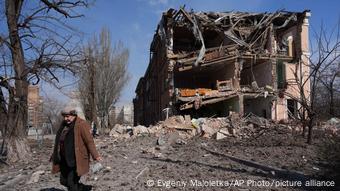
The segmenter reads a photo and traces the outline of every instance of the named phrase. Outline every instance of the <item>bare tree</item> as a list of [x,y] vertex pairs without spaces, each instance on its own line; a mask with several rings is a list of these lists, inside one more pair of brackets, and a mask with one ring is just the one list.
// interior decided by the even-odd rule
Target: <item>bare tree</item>
[[26,142],[25,135],[27,123],[27,97],[29,84],[38,84],[41,79],[51,83],[58,82],[59,73],[67,71],[73,72],[76,70],[75,63],[78,63],[78,50],[75,42],[72,37],[75,35],[75,30],[66,24],[68,18],[73,18],[83,16],[76,12],[78,8],[89,5],[86,1],[68,1],[60,0],[56,1],[44,0],[25,1],[23,0],[5,0],[2,9],[6,18],[0,20],[2,26],[8,26],[5,28],[1,28],[0,39],[0,46],[3,50],[2,58],[0,61],[0,96],[1,106],[0,108],[1,118],[4,122],[3,135],[3,143],[6,147],[7,157],[11,162],[29,157],[29,148]]
[[44,102],[43,110],[43,114],[46,118],[48,122],[52,127],[53,132],[51,133],[56,132],[56,131],[59,127],[59,125],[62,119],[60,115],[61,110],[64,108],[65,105],[66,104],[54,98],[45,97]]
[[128,49],[124,47],[121,42],[117,43],[113,48],[111,45],[111,41],[110,30],[103,28],[99,36],[94,36],[85,48],[86,63],[81,73],[79,87],[82,102],[84,109],[89,116],[87,118],[93,119],[91,120],[96,122],[96,117],[98,116],[100,120],[100,127],[104,128],[109,126],[109,112],[111,107],[115,105],[119,98],[122,90],[128,80],[128,75],[127,68],[129,53]]
[[[319,32],[314,31],[313,35],[315,39],[315,47],[311,45],[311,55],[306,59],[307,63],[300,59],[300,63],[296,65],[294,73],[297,90],[301,93],[298,97],[286,91],[285,94],[296,101],[300,104],[299,114],[303,127],[303,135],[305,135],[305,128],[308,127],[307,142],[310,143],[312,142],[312,130],[315,123],[316,116],[317,112],[316,104],[316,100],[318,93],[318,84],[322,83],[322,78],[325,74],[328,69],[337,67],[339,65],[340,57],[340,38],[339,28],[340,27],[339,23],[335,29],[336,33],[330,32],[332,33],[328,34],[322,25]],[[308,67],[310,72],[306,74],[301,72],[303,67]],[[333,84],[329,88],[333,90]],[[337,71],[333,76],[335,79],[334,75],[337,76]]]
[[85,63],[80,71],[80,78],[79,82],[78,89],[80,93],[80,100],[85,116],[86,119],[90,121],[95,123],[97,126],[97,112],[95,98],[95,81],[96,71],[96,67],[97,61],[95,56],[99,54],[98,50],[99,48],[95,39],[92,39],[84,49],[85,56]]
[[320,84],[319,82],[320,89],[324,90],[326,92],[318,91],[317,94],[323,94],[323,95],[318,101],[324,100],[326,103],[327,108],[325,108],[327,112],[328,116],[336,116],[338,113],[336,111],[337,98],[340,92],[340,62],[336,62],[338,63],[333,63],[335,64],[331,66],[323,73],[325,74],[320,74]]

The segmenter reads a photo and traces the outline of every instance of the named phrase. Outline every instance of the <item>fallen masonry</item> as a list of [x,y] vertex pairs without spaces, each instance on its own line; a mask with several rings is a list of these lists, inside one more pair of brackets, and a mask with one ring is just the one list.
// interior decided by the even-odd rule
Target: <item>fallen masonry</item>
[[[158,137],[157,145],[162,145],[175,143],[180,144],[185,144],[185,140],[198,136],[206,138],[222,139],[230,137],[235,137],[240,139],[249,138],[256,138],[266,133],[267,129],[276,129],[289,134],[297,134],[301,131],[301,127],[297,125],[288,123],[287,124],[283,124],[257,116],[251,113],[246,116],[242,117],[237,113],[231,113],[231,115],[227,117],[211,118],[190,118],[190,116],[173,116],[152,126],[148,127],[140,125],[133,127],[125,125],[116,124],[109,134],[111,137],[121,139],[127,139],[140,136],[151,135]],[[332,135],[339,134],[340,130],[340,120],[336,118],[332,118],[328,122],[324,123],[321,127],[315,128],[315,131],[322,131]]]
[[[111,131],[111,136],[101,135],[95,139],[96,146],[103,157],[101,164],[92,163],[92,169],[88,176],[82,178],[82,183],[94,185],[94,190],[150,190],[151,188],[166,189],[163,185],[151,187],[147,185],[148,181],[163,182],[183,181],[188,183],[186,188],[170,185],[170,190],[178,189],[193,190],[200,189],[199,185],[189,183],[196,180],[203,182],[220,181],[238,181],[240,190],[252,190],[259,191],[268,188],[260,186],[262,181],[274,182],[278,187],[270,187],[276,190],[304,190],[307,186],[312,190],[321,189],[320,185],[326,188],[335,188],[332,180],[337,171],[323,175],[329,163],[320,157],[318,147],[323,144],[323,137],[317,136],[311,145],[306,144],[299,127],[292,124],[281,124],[253,115],[241,117],[237,114],[224,118],[190,118],[186,116],[174,116],[153,126],[147,127],[143,126],[133,127],[118,125]],[[30,161],[23,161],[13,166],[1,166],[0,171],[0,190],[61,190],[65,189],[59,182],[59,175],[51,175],[49,157],[52,151],[53,141],[45,139],[40,147],[36,140],[29,141],[34,159]],[[339,127],[338,119],[334,118],[313,129],[320,131],[314,135],[326,134],[325,140],[330,138],[327,136],[339,135],[338,127]],[[286,187],[294,181],[302,181],[304,188],[298,186]],[[208,190],[226,190],[226,187],[209,187]],[[253,181],[260,187],[255,187],[251,184],[247,185],[247,181]],[[220,132],[225,138],[216,140]]]

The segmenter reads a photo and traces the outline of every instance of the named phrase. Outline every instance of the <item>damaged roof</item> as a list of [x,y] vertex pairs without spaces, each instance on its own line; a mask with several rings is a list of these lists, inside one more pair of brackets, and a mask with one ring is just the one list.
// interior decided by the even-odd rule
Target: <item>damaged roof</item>
[[[154,40],[151,45],[150,50],[154,50],[155,46],[156,36],[160,37],[162,40],[166,35],[166,29],[168,25],[180,32],[181,28],[186,28],[190,30],[194,36],[197,45],[200,45],[200,57],[203,57],[206,46],[204,37],[209,36],[209,34],[222,35],[220,39],[226,38],[230,40],[229,44],[233,44],[237,45],[239,50],[244,50],[253,53],[263,53],[265,44],[267,43],[268,35],[273,31],[280,32],[280,29],[286,29],[297,24],[302,21],[305,16],[310,16],[309,10],[305,10],[304,12],[289,12],[281,10],[273,13],[264,13],[232,12],[188,12],[181,8],[179,10],[171,9],[164,13],[157,30]],[[203,31],[209,31],[205,35]],[[200,62],[199,58],[196,62]]]

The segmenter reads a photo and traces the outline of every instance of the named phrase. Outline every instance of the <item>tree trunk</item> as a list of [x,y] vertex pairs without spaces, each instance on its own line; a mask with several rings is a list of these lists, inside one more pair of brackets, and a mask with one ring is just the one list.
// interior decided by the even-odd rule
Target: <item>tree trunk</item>
[[93,63],[90,63],[90,101],[91,117],[91,121],[92,123],[93,121],[98,128],[97,112],[96,108],[95,93],[95,67]]
[[0,87],[0,120],[1,118],[0,123],[0,129],[1,135],[2,137],[5,133],[5,129],[7,122],[7,112],[6,101],[2,90]]
[[[30,149],[27,143],[26,136],[27,113],[27,107],[21,105],[23,103],[17,101],[11,94],[8,107],[8,120],[6,126],[5,142],[7,154],[7,158],[10,163],[13,163],[19,160],[26,160],[30,158]],[[25,105],[27,106],[27,101]]]
[[104,117],[100,117],[100,130],[102,131],[104,128]]
[[302,123],[303,130],[302,128],[302,137],[305,138],[306,132],[306,123],[304,120]]
[[333,117],[334,115],[334,94],[333,87],[333,83],[331,83],[330,88],[330,108],[329,113],[330,111],[330,116]]
[[18,25],[18,21],[21,11],[23,0],[6,0],[6,13],[9,35],[11,50],[12,61],[16,79],[14,84],[15,88],[14,87],[15,91],[9,95],[8,115],[8,119],[6,127],[7,131],[6,136],[8,139],[7,143],[8,159],[13,162],[17,160],[23,159],[27,159],[29,152],[29,147],[25,138],[25,135],[27,123],[27,100],[28,88],[27,75],[24,74],[25,69],[25,65],[24,54],[19,33]]
[[7,156],[6,155],[5,143],[6,139],[5,135],[6,135],[7,116],[7,112],[6,101],[2,90],[0,87],[0,120],[0,131],[1,135],[0,139],[2,139],[0,149],[0,161],[3,161],[3,157]]
[[310,144],[312,143],[312,133],[313,123],[313,119],[310,119],[309,123],[308,124],[308,132],[307,143]]
[[110,114],[108,112],[107,116],[108,124],[108,129],[111,129],[111,123],[110,118]]
[[305,137],[306,133],[306,125],[307,127],[306,118],[306,112],[304,108],[301,109],[303,109],[302,113],[303,114],[299,113],[300,115],[300,119],[302,120],[300,120],[302,123],[302,134],[301,134],[303,138]]
[[31,154],[27,139],[25,138],[11,137],[7,142],[7,161],[10,163],[14,163],[18,161],[25,161],[29,160],[30,157],[31,159]]

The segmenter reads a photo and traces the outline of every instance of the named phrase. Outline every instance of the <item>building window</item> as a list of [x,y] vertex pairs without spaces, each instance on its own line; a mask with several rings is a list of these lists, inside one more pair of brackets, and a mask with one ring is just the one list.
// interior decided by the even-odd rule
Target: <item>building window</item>
[[277,60],[277,83],[278,89],[284,89],[286,86],[286,76],[285,65],[282,60]]
[[289,118],[296,118],[298,116],[297,103],[295,100],[291,99],[287,99],[287,109]]

